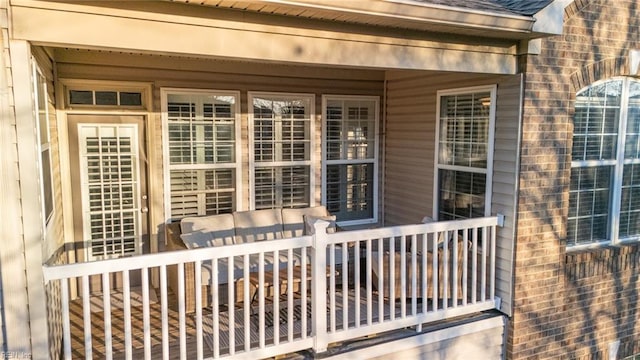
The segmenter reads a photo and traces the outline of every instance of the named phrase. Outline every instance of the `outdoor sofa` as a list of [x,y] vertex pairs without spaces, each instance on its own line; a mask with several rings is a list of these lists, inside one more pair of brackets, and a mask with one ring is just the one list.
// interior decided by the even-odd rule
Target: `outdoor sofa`
[[[310,234],[314,222],[319,219],[327,220],[330,224],[327,232],[335,231],[335,216],[331,216],[323,205],[315,207],[255,210],[234,212],[229,214],[224,214],[183,218],[180,222],[171,223],[167,225],[167,251],[221,246],[289,238]],[[195,291],[194,263],[186,263],[184,273],[185,308],[187,312],[193,312],[195,308]],[[174,293],[178,295],[178,279],[177,266],[171,266],[167,269],[169,286]],[[278,263],[282,266],[286,266],[287,260],[285,254],[281,254],[280,259],[274,261],[273,256],[265,253],[265,270],[272,270],[274,263]],[[218,269],[218,284],[228,284],[227,260],[221,260]],[[202,284],[209,284],[211,277],[211,262],[204,262],[201,269],[202,279]],[[242,259],[236,259],[233,267],[235,279],[241,278],[244,271]],[[209,304],[209,292],[206,285],[202,286],[203,305]],[[257,256],[252,256],[249,272],[254,272],[258,270]],[[241,297],[239,286],[235,286],[237,299]],[[300,257],[295,255],[294,264],[299,265]],[[224,291],[229,287],[223,285]]]

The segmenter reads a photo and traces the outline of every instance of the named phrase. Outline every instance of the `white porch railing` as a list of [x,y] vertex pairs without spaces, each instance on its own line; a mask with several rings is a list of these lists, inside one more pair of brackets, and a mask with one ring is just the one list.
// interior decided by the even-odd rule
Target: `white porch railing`
[[[115,356],[127,358],[188,358],[262,358],[308,349],[323,353],[331,343],[415,325],[419,329],[424,323],[495,308],[495,258],[497,217],[341,232],[326,235],[326,222],[316,222],[316,235],[212,248],[169,252],[93,262],[44,267],[45,281],[48,288],[59,288],[60,295],[64,357],[68,359],[83,346],[81,357],[90,358],[97,355],[96,344],[100,344],[100,356],[110,359]],[[186,314],[185,281],[195,281],[195,314]],[[177,271],[178,289],[174,295],[168,288],[168,271]],[[134,281],[141,286],[141,297],[131,295]],[[102,322],[99,334],[92,330],[96,315]],[[132,318],[142,318],[139,331],[135,331]],[[100,291],[97,315],[94,295],[95,291]],[[81,324],[73,324],[71,313],[75,308],[81,309],[72,317]],[[160,297],[155,303],[150,291],[156,291]],[[150,280],[157,278],[158,287],[154,290]],[[78,297],[73,299],[71,290],[76,288]],[[177,301],[170,301],[175,294]]]

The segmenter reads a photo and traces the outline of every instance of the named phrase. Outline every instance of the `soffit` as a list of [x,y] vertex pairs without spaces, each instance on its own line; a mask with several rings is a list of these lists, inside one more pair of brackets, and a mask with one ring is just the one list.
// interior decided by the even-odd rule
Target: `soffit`
[[355,1],[307,0],[265,0],[261,1],[209,0],[166,0],[177,3],[185,3],[196,6],[203,6],[230,9],[248,12],[344,23],[443,33],[489,38],[512,39],[530,39],[543,36],[545,34],[533,31],[533,26],[536,20],[533,15],[553,1],[551,0],[533,0],[528,2],[505,0],[482,1],[478,0],[377,0]]

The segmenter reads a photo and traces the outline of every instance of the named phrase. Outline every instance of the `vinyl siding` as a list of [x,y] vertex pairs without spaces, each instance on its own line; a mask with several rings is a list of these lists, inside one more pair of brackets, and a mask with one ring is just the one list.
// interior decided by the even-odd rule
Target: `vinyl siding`
[[433,215],[434,164],[437,90],[497,84],[497,94],[493,186],[491,214],[506,214],[505,226],[499,230],[497,240],[497,274],[496,295],[502,298],[502,309],[507,315],[511,313],[513,241],[514,230],[516,178],[520,104],[520,76],[494,76],[473,74],[406,72],[395,71],[387,73],[387,108],[385,130],[385,194],[384,199],[385,225],[416,223],[424,217]]
[[[15,121],[12,104],[9,94],[11,94],[10,82],[7,76],[10,72],[10,64],[5,62],[5,59],[9,59],[8,36],[7,24],[3,22],[0,25],[0,50],[2,51],[0,59],[0,154],[0,194],[3,204],[0,208],[0,216],[4,219],[9,219],[9,225],[18,219],[14,211],[19,208],[19,199],[15,195],[17,191],[17,155]],[[0,262],[5,265],[9,255],[5,250],[5,244],[16,239],[19,235],[15,226],[3,226],[1,231],[0,244]],[[0,300],[0,313],[12,308],[5,303],[5,294],[10,294],[11,289],[5,289],[4,283],[10,278],[7,270],[2,267],[2,282],[0,282]],[[4,352],[7,348],[7,331],[5,316],[0,316],[0,347]],[[7,3],[0,0],[0,19],[7,17]]]

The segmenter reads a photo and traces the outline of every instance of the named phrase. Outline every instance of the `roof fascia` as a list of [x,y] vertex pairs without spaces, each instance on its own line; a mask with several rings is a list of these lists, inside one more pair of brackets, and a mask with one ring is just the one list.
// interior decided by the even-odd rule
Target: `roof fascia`
[[349,13],[378,17],[402,19],[436,24],[442,26],[449,26],[453,29],[460,28],[500,31],[512,33],[531,33],[536,21],[533,17],[498,13],[431,4],[410,0],[384,0],[350,1],[337,2],[333,0],[262,0],[270,3],[291,6]]

